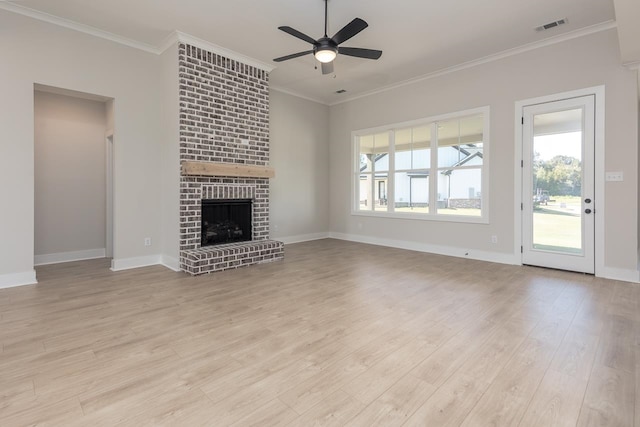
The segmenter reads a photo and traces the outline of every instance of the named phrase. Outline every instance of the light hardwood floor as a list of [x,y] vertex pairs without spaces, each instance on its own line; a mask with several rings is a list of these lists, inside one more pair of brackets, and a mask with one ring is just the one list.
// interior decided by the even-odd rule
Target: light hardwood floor
[[287,245],[284,261],[193,278],[157,266],[113,273],[104,259],[38,267],[39,285],[0,290],[0,426],[43,425],[70,426],[156,425],[205,426],[523,426],[640,426],[637,386],[640,376],[638,321],[639,286],[560,271],[502,265],[332,240]]

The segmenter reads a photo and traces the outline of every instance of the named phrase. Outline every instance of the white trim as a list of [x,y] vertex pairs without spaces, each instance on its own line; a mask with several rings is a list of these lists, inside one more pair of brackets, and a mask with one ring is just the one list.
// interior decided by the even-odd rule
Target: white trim
[[277,240],[282,242],[286,245],[287,244],[291,244],[324,239],[329,238],[329,232],[323,232],[321,233],[315,233],[309,234],[280,237],[274,238]]
[[4,274],[0,275],[0,289],[2,289],[20,286],[26,285],[37,284],[36,275],[35,269],[27,272]]
[[106,254],[106,248],[100,248],[98,249],[92,249],[88,250],[64,252],[39,255],[34,255],[34,266],[60,263],[101,258],[105,258]]
[[466,62],[439,70],[417,77],[369,91],[347,98],[335,102],[331,102],[326,105],[332,106],[348,102],[420,82],[474,67],[506,58],[524,53],[529,51],[563,42],[604,31],[617,28],[617,23],[613,20],[608,21],[538,41],[526,44],[515,48],[509,49],[477,59]]
[[11,12],[80,32],[143,51],[158,55],[162,54],[164,51],[178,42],[182,42],[202,48],[230,59],[239,61],[247,65],[256,67],[265,71],[270,72],[276,67],[222,47],[213,43],[207,41],[176,30],[172,32],[157,46],[131,39],[81,23],[12,3],[4,1],[0,1],[0,8]]
[[270,90],[273,90],[299,98],[318,103],[325,106],[329,106],[330,105],[325,102],[308,96],[303,95],[287,89],[277,86],[270,84],[269,87]]
[[[443,222],[466,223],[489,224],[488,218],[484,218],[481,216],[459,215],[444,214],[440,213],[434,214],[422,213],[400,212],[370,211],[365,211],[355,210],[350,214],[353,216],[359,216],[377,218],[399,219],[408,220],[430,221]],[[355,197],[352,201],[355,202]]]
[[116,259],[112,259],[111,268],[109,268],[113,271],[119,271],[143,267],[162,264],[160,255],[151,255],[147,256],[135,257],[130,258]]
[[165,40],[159,49],[161,53],[168,48],[177,42],[185,43],[190,45],[195,46],[236,61],[242,62],[244,64],[258,68],[267,72],[271,72],[275,67],[271,65],[230,50],[223,47],[207,41],[177,30],[176,30]]
[[179,36],[177,31],[172,31],[160,44],[158,47],[159,53],[163,53],[170,48],[176,44],[179,43]]
[[13,3],[4,1],[0,3],[0,8],[11,12],[56,25],[107,40],[123,45],[144,51],[149,53],[160,54],[161,52],[158,48],[152,45],[131,39],[81,23],[63,18]]
[[603,267],[598,276],[607,279],[636,283],[640,283],[640,273],[636,270],[621,269],[617,268],[609,267]]
[[361,235],[348,234],[332,232],[328,234],[330,238],[375,245],[416,251],[456,257],[513,265],[520,265],[518,257],[508,253],[501,253],[484,251],[423,243],[418,242],[388,239]]
[[[453,247],[426,244],[422,243],[379,238],[367,236],[330,232],[329,238],[361,243],[416,251],[463,258],[467,258],[481,261],[498,263],[512,265],[521,265],[520,259],[517,255],[457,248]],[[602,268],[598,277],[606,279],[630,282],[635,283],[640,283],[640,272],[633,270],[606,267]]]
[[[351,131],[351,215],[401,219],[489,224],[489,182],[491,137],[490,132],[490,105],[484,106],[397,123],[388,124],[365,129]],[[432,125],[431,146],[431,151],[436,152],[438,143],[436,123],[442,121],[462,118],[478,114],[483,114],[483,162],[480,168],[482,172],[481,211],[481,216],[455,215],[450,215],[439,213],[411,213],[395,212],[391,206],[391,211],[359,210],[359,179],[361,172],[358,171],[359,165],[359,138],[364,135],[376,134],[385,132],[389,132],[389,154],[388,187],[394,189],[393,179],[396,171],[392,165],[395,148],[394,132],[399,129],[410,127],[428,125]],[[434,202],[437,191],[433,191],[437,186],[437,181],[430,179],[430,203]],[[445,167],[437,167],[436,156],[431,156],[431,166],[429,170],[437,170],[448,169]],[[393,197],[393,190],[387,193]],[[366,174],[376,174],[375,171]],[[372,194],[376,193],[372,187]],[[372,186],[375,181],[373,178]]]
[[522,197],[521,193],[522,187],[522,173],[521,162],[523,158],[522,147],[523,140],[521,119],[523,112],[523,108],[527,105],[539,104],[564,99],[595,95],[595,162],[594,166],[595,194],[594,200],[595,206],[595,276],[600,277],[607,277],[604,272],[608,270],[604,264],[605,196],[604,186],[605,180],[605,86],[597,86],[517,101],[515,105],[514,126],[515,131],[514,186],[514,252],[520,259],[519,263],[523,264],[519,249],[522,245],[522,222],[521,209]]
[[42,92],[65,96],[75,98],[88,100],[100,102],[107,102],[115,99],[110,97],[101,95],[84,92],[68,89],[46,85],[38,83],[34,83],[34,91]]
[[[5,1],[0,1],[0,8],[8,11],[91,35],[150,53],[159,55],[179,41],[191,44],[269,72],[276,67],[182,32],[177,30],[172,32],[157,46],[141,42],[70,20]],[[282,88],[276,88],[282,92],[328,106],[333,106],[416,83],[422,81],[438,77],[540,48],[604,31],[618,27],[614,19],[601,23],[527,44],[439,70],[420,76],[379,88],[333,102],[325,102]],[[640,62],[634,62],[624,65],[632,69],[640,69]]]
[[631,62],[623,63],[624,64],[622,65],[631,70],[640,70],[640,61],[633,61],[635,62]]
[[176,271],[174,272],[179,272],[181,271],[179,265],[179,260],[176,258],[166,255],[162,254],[160,258],[160,264],[171,270]]

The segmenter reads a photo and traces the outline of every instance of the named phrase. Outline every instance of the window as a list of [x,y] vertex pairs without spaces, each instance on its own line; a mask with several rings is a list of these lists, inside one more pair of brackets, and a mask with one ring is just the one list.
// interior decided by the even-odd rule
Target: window
[[489,108],[484,108],[383,128],[354,132],[356,158],[354,176],[354,213],[385,216],[414,217],[429,219],[450,219],[458,221],[487,222],[486,191],[481,191],[487,180],[488,166],[487,157]]

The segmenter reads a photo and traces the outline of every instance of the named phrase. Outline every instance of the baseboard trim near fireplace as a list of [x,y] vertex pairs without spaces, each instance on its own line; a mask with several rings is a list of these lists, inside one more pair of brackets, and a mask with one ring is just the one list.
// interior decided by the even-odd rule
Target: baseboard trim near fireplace
[[111,265],[111,271],[119,271],[143,267],[161,264],[161,255],[151,255],[147,256],[136,257],[117,259],[113,259]]
[[179,272],[180,270],[179,265],[179,261],[175,258],[165,255],[148,255],[150,256],[135,257],[120,259],[113,259],[110,268],[113,271],[120,271],[156,265],[160,265],[174,271]]
[[36,275],[35,269],[30,271],[16,273],[4,274],[0,274],[0,289],[15,287],[19,286],[37,284]]
[[276,239],[283,242],[285,244],[292,244],[305,242],[309,241],[325,239],[330,237],[330,234],[327,232],[320,233],[315,233],[299,235],[290,236],[282,237],[273,237]]
[[47,254],[37,255],[34,256],[34,266],[69,262],[92,259],[103,258],[107,257],[105,248],[98,248],[100,249],[95,249],[76,251],[64,252]]
[[180,272],[179,261],[178,259],[167,255],[161,255],[161,265],[176,272]]

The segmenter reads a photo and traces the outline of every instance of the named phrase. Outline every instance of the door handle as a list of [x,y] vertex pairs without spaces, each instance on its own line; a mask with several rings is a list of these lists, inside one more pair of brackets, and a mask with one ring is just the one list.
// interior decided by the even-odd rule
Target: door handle
[[593,210],[587,208],[587,210],[586,208],[584,212],[587,214],[590,214],[592,211]]

